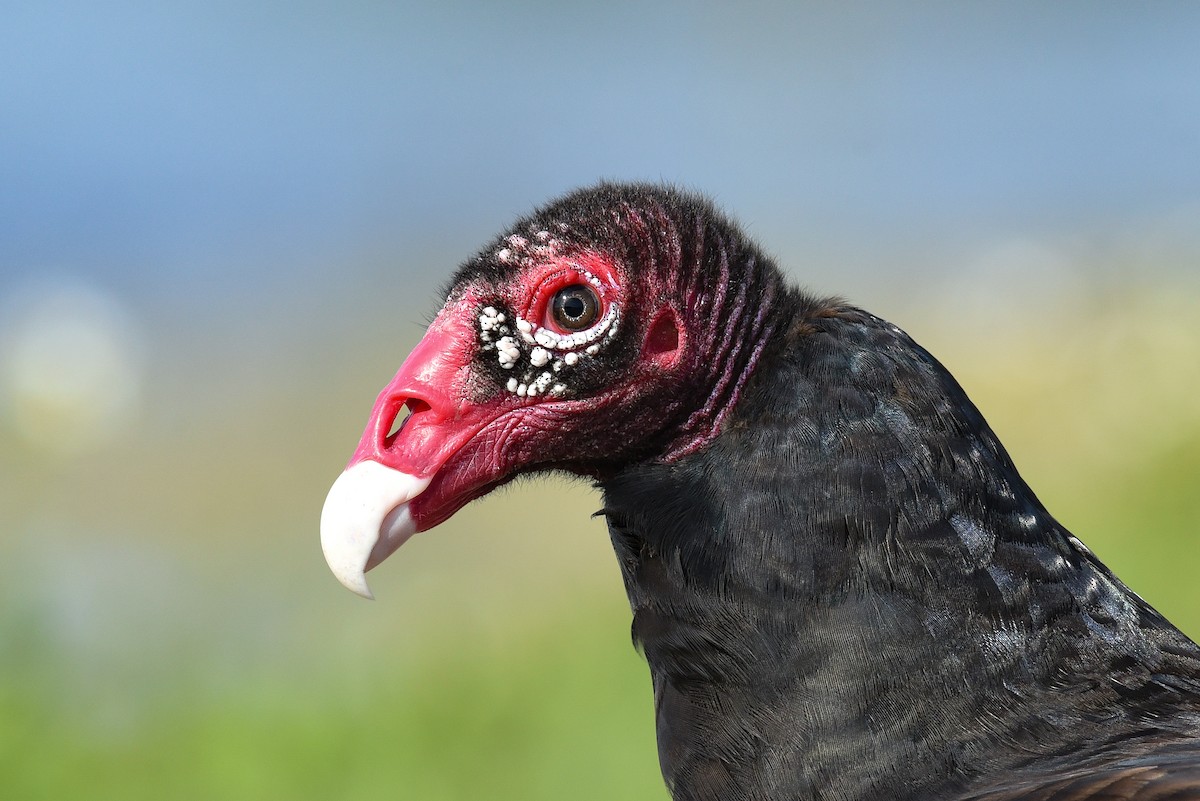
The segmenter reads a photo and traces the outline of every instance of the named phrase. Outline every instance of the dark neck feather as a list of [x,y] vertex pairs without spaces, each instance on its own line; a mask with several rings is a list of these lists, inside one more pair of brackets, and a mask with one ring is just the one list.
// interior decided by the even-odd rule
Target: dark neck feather
[[1022,480],[982,417],[942,366],[895,327],[856,309],[818,304],[786,289],[773,306],[779,327],[734,410],[710,445],[670,464],[642,462],[603,482],[605,509],[634,614],[633,634],[643,647],[654,678],[663,771],[676,799],[935,797],[997,770],[1014,770],[1061,753],[1080,759],[1112,742],[1171,735],[1177,725],[1150,713],[1166,704],[1197,726],[1200,651],[1124,586],[1048,514]]

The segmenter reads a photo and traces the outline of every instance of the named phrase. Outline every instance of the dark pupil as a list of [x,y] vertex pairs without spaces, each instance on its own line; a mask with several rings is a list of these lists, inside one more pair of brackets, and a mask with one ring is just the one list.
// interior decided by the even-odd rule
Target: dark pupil
[[562,309],[566,316],[574,320],[582,317],[586,310],[587,305],[583,299],[577,295],[570,295],[563,300]]
[[594,323],[599,313],[598,299],[589,287],[581,285],[573,285],[562,289],[554,297],[551,311],[553,319],[559,326],[571,331],[581,331]]

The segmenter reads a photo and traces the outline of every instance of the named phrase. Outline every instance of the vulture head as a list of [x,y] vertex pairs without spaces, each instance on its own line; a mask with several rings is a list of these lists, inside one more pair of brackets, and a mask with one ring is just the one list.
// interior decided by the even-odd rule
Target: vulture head
[[333,573],[350,590],[371,597],[363,576],[414,534],[437,526],[470,501],[526,471],[563,470],[599,479],[645,459],[667,464],[704,446],[720,429],[767,340],[779,280],[773,268],[705,201],[658,187],[605,185],[567,197],[522,220],[461,267],[449,285],[446,302],[422,339],[378,397],[358,448],[326,499],[321,521],[322,547]]

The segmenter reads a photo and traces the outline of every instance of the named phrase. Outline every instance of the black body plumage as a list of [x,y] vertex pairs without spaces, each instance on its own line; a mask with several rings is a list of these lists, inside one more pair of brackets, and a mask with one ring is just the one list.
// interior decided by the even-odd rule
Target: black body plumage
[[[838,301],[814,299],[794,289],[722,219],[703,236],[754,260],[755,281],[772,283],[765,324],[745,335],[764,337],[762,355],[715,439],[698,451],[670,461],[639,459],[601,477],[605,513],[634,614],[633,631],[653,674],[662,769],[676,801],[818,799],[1200,799],[1200,649],[1124,585],[1044,509],[974,405],[943,366],[894,325]],[[671,206],[673,195],[658,192],[652,202]]]

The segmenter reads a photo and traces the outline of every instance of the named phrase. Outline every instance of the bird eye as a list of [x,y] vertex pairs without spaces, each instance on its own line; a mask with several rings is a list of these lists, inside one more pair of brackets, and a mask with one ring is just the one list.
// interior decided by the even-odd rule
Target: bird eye
[[585,284],[575,284],[563,288],[554,295],[551,306],[551,315],[553,320],[564,329],[571,331],[580,331],[590,326],[596,321],[599,311],[599,301],[594,291]]

